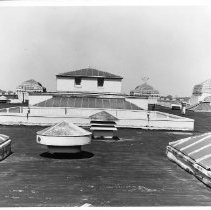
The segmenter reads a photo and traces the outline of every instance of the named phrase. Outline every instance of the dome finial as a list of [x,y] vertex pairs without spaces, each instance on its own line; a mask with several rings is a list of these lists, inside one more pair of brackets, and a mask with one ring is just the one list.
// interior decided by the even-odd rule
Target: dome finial
[[149,79],[149,77],[142,77],[141,79],[143,83],[146,83]]

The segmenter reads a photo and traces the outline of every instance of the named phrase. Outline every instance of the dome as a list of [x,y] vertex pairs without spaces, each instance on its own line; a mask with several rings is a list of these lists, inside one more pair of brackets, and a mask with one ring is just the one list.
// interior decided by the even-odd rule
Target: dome
[[131,91],[131,95],[158,95],[159,93],[160,92],[155,89],[150,85],[146,83],[144,83],[140,85],[135,88],[136,89]]
[[207,80],[201,83],[194,86],[193,91],[193,95],[203,95],[201,94],[206,93],[211,94],[211,79],[210,79],[208,80]]
[[16,89],[17,91],[21,91],[34,92],[44,92],[44,90],[45,88],[38,82],[32,79],[21,83]]

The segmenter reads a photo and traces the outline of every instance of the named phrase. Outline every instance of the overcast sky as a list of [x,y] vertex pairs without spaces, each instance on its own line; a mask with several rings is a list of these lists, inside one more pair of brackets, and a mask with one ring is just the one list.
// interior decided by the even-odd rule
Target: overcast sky
[[147,77],[151,78],[147,81],[157,89],[164,95],[171,94],[181,96],[190,96],[194,85],[203,81],[211,78],[211,10],[209,7],[197,6],[158,6],[148,7],[144,6],[128,7],[69,7],[0,7],[0,89],[10,90],[14,90],[21,82],[32,78],[42,83],[50,91],[56,90],[56,74],[87,67],[89,65],[94,68],[123,76],[123,92],[127,93],[141,83],[141,77]]

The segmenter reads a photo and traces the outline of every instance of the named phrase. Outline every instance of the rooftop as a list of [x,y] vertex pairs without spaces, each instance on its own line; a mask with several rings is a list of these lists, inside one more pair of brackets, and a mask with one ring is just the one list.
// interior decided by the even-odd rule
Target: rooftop
[[123,77],[121,77],[121,76],[106,72],[91,68],[85,68],[83,69],[72,71],[67,72],[58,74],[58,75],[55,76],[58,77],[77,77],[92,78],[99,77],[111,79],[123,79]]
[[107,98],[87,97],[75,97],[77,96],[69,97],[64,97],[56,96],[52,98],[34,105],[34,106],[43,107],[67,107],[86,108],[98,108],[117,109],[137,110],[142,110],[141,108],[127,101],[123,98]]
[[[72,207],[81,206],[85,203],[91,203],[94,207],[139,206],[168,206],[207,206],[211,205],[210,189],[207,188],[194,178],[167,159],[165,149],[169,142],[194,135],[192,133],[186,132],[173,132],[147,131],[139,129],[119,129],[119,141],[111,141],[92,140],[92,143],[83,147],[83,151],[79,154],[61,155],[52,155],[46,152],[46,148],[36,143],[36,131],[43,129],[38,126],[1,126],[1,132],[6,134],[11,137],[14,142],[12,146],[14,153],[0,163],[1,175],[0,183],[1,189],[0,207],[40,207],[65,206]],[[197,116],[191,112],[191,116],[196,119],[196,126],[199,132],[211,132],[211,127],[207,125],[211,123],[211,114],[206,117],[202,113],[198,113]]]

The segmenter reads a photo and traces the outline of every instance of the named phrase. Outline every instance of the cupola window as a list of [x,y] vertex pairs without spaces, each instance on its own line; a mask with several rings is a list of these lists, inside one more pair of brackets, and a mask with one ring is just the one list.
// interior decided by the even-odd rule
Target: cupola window
[[76,86],[80,86],[81,84],[81,78],[80,77],[76,77],[75,80],[75,84]]
[[103,87],[104,83],[104,78],[98,78],[98,87]]

